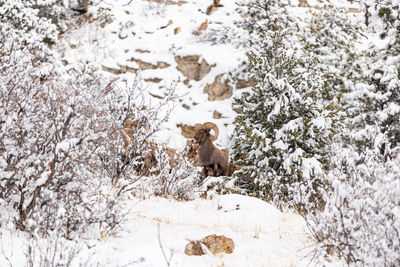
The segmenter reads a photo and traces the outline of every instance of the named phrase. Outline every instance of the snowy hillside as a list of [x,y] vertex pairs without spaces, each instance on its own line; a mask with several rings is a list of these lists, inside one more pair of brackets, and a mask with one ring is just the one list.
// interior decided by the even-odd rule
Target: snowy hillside
[[[224,195],[211,200],[197,199],[193,201],[185,202],[175,201],[162,198],[153,198],[142,201],[137,199],[127,201],[125,207],[129,212],[121,232],[114,237],[103,237],[99,239],[86,240],[73,261],[72,266],[81,266],[87,262],[104,266],[239,266],[305,266],[309,265],[310,242],[304,221],[299,215],[288,213],[282,213],[270,205],[258,199],[237,195]],[[210,234],[224,235],[233,239],[235,244],[233,253],[214,256],[210,254],[202,256],[186,256],[184,250],[189,241],[200,239]],[[20,233],[3,232],[2,239],[2,245],[1,266],[20,266],[25,266],[23,253],[20,249],[23,245],[24,240],[27,236]],[[38,253],[42,253],[50,246],[45,241]],[[331,266],[342,266],[337,263]],[[165,252],[167,260],[163,257]]]
[[[400,111],[396,91],[399,87],[399,51],[390,46],[393,34],[378,40],[380,32],[364,26],[365,20],[378,21],[377,12],[370,14],[371,0],[365,6],[356,1],[291,0],[286,10],[273,0],[272,16],[260,20],[261,15],[239,13],[238,9],[250,1],[220,0],[109,0],[90,7],[74,19],[57,28],[48,21],[40,25],[51,28],[51,35],[45,32],[45,40],[57,40],[49,46],[53,53],[51,57],[45,47],[38,53],[42,67],[36,65],[36,51],[1,27],[9,22],[1,19],[0,67],[8,71],[0,75],[0,208],[0,266],[189,266],[344,266],[350,264],[372,266],[377,263],[396,262],[398,249],[399,199],[400,153],[395,149]],[[208,121],[215,123],[220,131],[215,146],[230,149],[231,161],[243,168],[242,176],[201,178],[201,167],[183,159],[182,152],[194,134],[195,124]],[[190,256],[184,251],[187,244],[213,234],[226,236],[234,242],[233,252],[213,254],[202,242],[203,256]],[[259,35],[244,27],[243,20],[273,24],[273,16],[282,18],[282,27]],[[249,51],[256,59],[252,70],[245,72],[243,62],[250,61]],[[259,89],[260,97],[238,99],[253,88]],[[138,115],[135,128],[128,128],[126,123],[132,114]],[[0,0],[0,14],[6,14],[8,6]],[[11,10],[24,10],[18,0]],[[286,60],[282,78],[278,65]],[[363,144],[371,150],[357,150],[357,145]],[[346,143],[351,138],[356,139],[354,148]],[[49,0],[44,2],[50,5],[61,2]],[[329,14],[328,8],[334,7],[336,13]],[[239,113],[243,120],[234,124]],[[375,92],[375,88],[384,89],[382,94]],[[28,21],[28,29],[37,22]],[[253,113],[261,105],[265,110]],[[270,200],[242,195],[238,192]],[[270,203],[280,203],[278,209]],[[395,126],[386,126],[387,120]],[[141,96],[130,102],[136,94]],[[169,158],[172,150],[175,158]]]
[[[154,96],[163,96],[163,90],[177,80],[177,93],[180,97],[179,103],[175,108],[167,125],[169,131],[161,133],[160,138],[173,147],[182,148],[186,142],[180,134],[180,129],[176,127],[183,124],[192,125],[212,120],[222,130],[218,143],[224,147],[228,146],[231,132],[228,128],[234,118],[231,95],[239,93],[235,86],[235,81],[228,82],[229,85],[221,89],[216,88],[217,92],[222,95],[221,100],[208,101],[209,95],[204,92],[205,87],[214,83],[218,75],[222,75],[221,85],[228,77],[228,73],[234,70],[244,58],[244,52],[229,44],[221,45],[214,45],[202,40],[206,39],[203,35],[226,25],[232,25],[233,21],[241,17],[234,11],[237,7],[234,1],[225,1],[223,7],[219,8],[210,15],[205,14],[210,1],[131,1],[129,5],[124,5],[118,1],[105,6],[110,8],[114,21],[103,28],[95,24],[90,24],[79,30],[73,32],[62,40],[63,45],[60,49],[66,49],[63,59],[73,63],[80,60],[88,60],[101,66],[106,72],[119,73],[117,77],[130,79],[137,70],[141,68],[141,74],[148,83]],[[183,62],[186,56],[196,56],[191,62]],[[213,118],[213,113],[220,113],[217,119]],[[180,64],[184,70],[184,74],[180,70]],[[227,90],[221,92],[217,90]]]

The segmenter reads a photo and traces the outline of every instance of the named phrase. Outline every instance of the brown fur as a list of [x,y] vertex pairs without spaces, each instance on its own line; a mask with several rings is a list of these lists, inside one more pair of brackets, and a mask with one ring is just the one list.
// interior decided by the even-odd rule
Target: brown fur
[[205,176],[208,176],[208,172],[207,167],[212,168],[213,172],[213,176],[229,176],[229,168],[228,159],[226,156],[226,154],[213,145],[211,140],[210,129],[200,129],[195,135],[195,140],[199,145],[199,158],[200,162],[204,169]]
[[[228,176],[232,176],[233,172],[235,172],[237,170],[241,169],[241,166],[235,164],[231,162],[229,164],[229,169]],[[225,155],[228,160],[229,158],[229,150],[226,148],[220,150],[225,154]]]

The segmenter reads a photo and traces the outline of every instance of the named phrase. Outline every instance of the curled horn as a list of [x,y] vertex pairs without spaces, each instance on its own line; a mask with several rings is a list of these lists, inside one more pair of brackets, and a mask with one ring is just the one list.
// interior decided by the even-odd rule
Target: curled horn
[[211,140],[214,141],[218,138],[219,134],[219,130],[217,125],[211,122],[207,122],[203,123],[201,127],[204,129],[213,129],[215,133],[215,134],[213,137],[211,134]]

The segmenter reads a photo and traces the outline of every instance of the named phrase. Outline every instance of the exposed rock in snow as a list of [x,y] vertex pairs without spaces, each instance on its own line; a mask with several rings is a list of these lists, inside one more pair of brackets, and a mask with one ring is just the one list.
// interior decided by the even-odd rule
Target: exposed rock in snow
[[194,138],[194,136],[198,129],[199,129],[201,125],[202,124],[198,123],[193,126],[185,124],[183,126],[182,124],[176,125],[181,128],[181,134],[186,138]]
[[236,89],[241,89],[249,87],[254,87],[255,83],[253,80],[238,79],[236,85]]
[[140,70],[145,71],[143,70],[154,69],[162,69],[167,68],[171,65],[167,63],[162,61],[157,61],[156,65],[151,63],[145,62],[139,59],[132,58],[128,61],[134,62],[139,65]]
[[222,80],[224,74],[217,75],[213,83],[205,86],[204,91],[206,93],[209,95],[208,100],[212,101],[217,100],[222,100],[230,98],[232,95],[232,86],[229,85],[227,80],[226,79],[223,83]]
[[297,6],[302,7],[310,7],[310,4],[306,1],[308,0],[299,0],[299,5]]
[[198,55],[192,55],[190,56],[183,56],[185,57],[176,56],[175,59],[178,64],[177,68],[188,80],[192,80],[199,81],[201,80],[210,72],[211,68],[215,67],[215,64],[211,65],[208,64],[204,59],[199,63],[200,56]]
[[233,240],[224,236],[224,235],[219,236],[214,234],[207,236],[199,241],[191,241],[186,245],[185,250],[185,254],[190,256],[193,255],[202,255],[207,254],[207,250],[211,252],[214,255],[216,255],[224,252],[229,254],[232,253],[235,247]]

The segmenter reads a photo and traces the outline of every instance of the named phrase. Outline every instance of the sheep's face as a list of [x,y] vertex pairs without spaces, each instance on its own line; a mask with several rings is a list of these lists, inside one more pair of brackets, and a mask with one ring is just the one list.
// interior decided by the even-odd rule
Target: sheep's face
[[201,130],[197,131],[194,137],[196,143],[201,144],[205,142],[210,136],[210,129],[199,129]]

